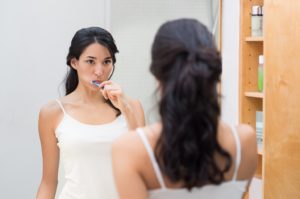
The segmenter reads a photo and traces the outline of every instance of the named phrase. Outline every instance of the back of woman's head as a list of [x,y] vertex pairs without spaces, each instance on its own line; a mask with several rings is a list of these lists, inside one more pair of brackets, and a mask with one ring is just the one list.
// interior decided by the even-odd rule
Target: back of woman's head
[[[161,94],[161,99],[159,103],[159,110],[162,122],[162,132],[155,149],[159,164],[163,172],[171,180],[175,182],[179,181],[184,182],[185,187],[189,188],[209,183],[217,184],[224,181],[224,173],[229,170],[231,163],[231,158],[228,152],[221,148],[217,140],[217,133],[220,110],[218,100],[217,85],[222,71],[221,58],[217,49],[212,35],[203,24],[193,19],[180,19],[167,22],[160,27],[155,37],[152,49],[152,62],[150,68],[151,72],[159,82]],[[221,155],[226,161],[226,165],[222,167],[218,165],[215,158],[217,154]]]
[[78,84],[78,78],[77,71],[71,67],[71,61],[74,57],[78,60],[80,56],[86,48],[90,45],[94,43],[98,43],[104,46],[108,49],[110,53],[112,58],[113,64],[115,64],[116,60],[115,55],[118,51],[117,46],[116,48],[115,42],[111,34],[107,31],[106,30],[99,27],[91,27],[87,28],[84,28],[77,31],[72,39],[68,54],[66,59],[67,63],[67,64],[70,68],[66,77],[65,87],[66,91],[66,95],[74,91],[76,88]]

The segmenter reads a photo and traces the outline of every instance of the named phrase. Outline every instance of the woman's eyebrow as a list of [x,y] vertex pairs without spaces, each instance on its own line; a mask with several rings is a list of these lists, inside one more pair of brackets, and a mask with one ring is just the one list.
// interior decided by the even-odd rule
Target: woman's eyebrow
[[87,58],[94,59],[96,59],[96,57],[91,56],[87,56]]

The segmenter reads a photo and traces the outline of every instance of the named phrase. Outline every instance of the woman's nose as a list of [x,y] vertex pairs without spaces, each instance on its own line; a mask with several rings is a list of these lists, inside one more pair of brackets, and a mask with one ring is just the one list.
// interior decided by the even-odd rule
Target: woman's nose
[[101,64],[98,64],[95,69],[95,73],[97,76],[101,76],[103,73],[103,68]]

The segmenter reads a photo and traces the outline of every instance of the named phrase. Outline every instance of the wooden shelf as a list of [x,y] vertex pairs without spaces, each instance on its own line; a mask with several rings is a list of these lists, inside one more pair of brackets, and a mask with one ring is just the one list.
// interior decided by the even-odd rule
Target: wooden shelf
[[[264,93],[258,91],[258,59],[259,55],[264,55],[264,48],[266,44],[264,42],[264,37],[251,37],[251,15],[249,15],[253,6],[258,5],[263,6],[265,0],[240,0],[241,9],[240,10],[241,17],[240,22],[241,22],[240,29],[240,71],[240,90],[239,95],[240,99],[239,103],[240,111],[240,115],[239,115],[241,123],[247,123],[255,129],[256,127],[256,112],[264,110],[265,99],[264,98]],[[257,149],[257,157],[258,161],[257,166],[254,177],[262,180],[263,176],[263,163],[262,159],[265,158],[261,147],[256,145]],[[244,199],[249,199],[249,197],[245,197]],[[263,197],[263,193],[257,193],[262,195]],[[265,115],[265,112],[262,113]]]
[[[300,84],[298,61],[295,53],[299,49],[300,43],[300,38],[298,33],[294,28],[299,26],[299,20],[290,20],[300,18],[300,1],[293,1],[293,3],[283,0],[278,0],[275,2],[272,0],[240,0],[240,33],[239,42],[240,46],[239,83],[239,119],[240,123],[246,123],[256,128],[256,111],[263,111],[263,147],[257,147],[257,154],[258,162],[255,177],[262,179],[262,189],[256,190],[257,194],[261,194],[261,198],[271,199],[286,198],[300,198],[300,188],[299,175],[296,175],[300,167],[300,156],[294,155],[291,159],[291,154],[300,154],[300,136],[299,132],[300,126],[299,120],[300,116],[300,112],[297,108],[300,100],[300,90],[295,86]],[[252,7],[256,5],[264,6],[265,13],[263,17],[263,37],[250,37],[251,33],[251,15]],[[258,84],[258,59],[259,55],[264,55],[264,71],[263,75],[264,83],[264,93],[257,92]],[[278,90],[278,85],[284,83],[284,88]],[[276,17],[277,21],[273,22]]]
[[[300,156],[295,155],[291,158],[291,154],[300,154],[300,136],[299,132],[300,126],[299,120],[300,116],[300,112],[297,108],[300,100],[300,91],[297,87],[300,83],[298,62],[295,53],[299,49],[300,43],[300,38],[298,33],[294,28],[299,26],[299,20],[290,20],[300,18],[300,1],[293,1],[293,3],[283,0],[278,0],[275,2],[272,0],[240,0],[240,25],[239,50],[240,54],[239,75],[239,119],[240,123],[246,123],[250,125],[255,129],[256,125],[256,111],[263,111],[263,147],[257,147],[257,154],[258,162],[255,177],[261,179],[262,189],[256,190],[257,194],[261,194],[261,198],[271,199],[286,198],[300,198],[300,182],[297,173],[300,167]],[[251,15],[252,7],[256,5],[264,6],[263,27],[263,37],[251,37]],[[264,71],[263,75],[264,83],[264,93],[258,92],[258,67],[259,55],[264,55]],[[284,83],[284,88],[279,89],[278,85]]]
[[245,41],[250,42],[263,42],[263,37],[262,36],[260,37],[246,37]]
[[246,92],[243,94],[247,97],[259,98],[263,99],[264,97],[264,93],[260,92]]

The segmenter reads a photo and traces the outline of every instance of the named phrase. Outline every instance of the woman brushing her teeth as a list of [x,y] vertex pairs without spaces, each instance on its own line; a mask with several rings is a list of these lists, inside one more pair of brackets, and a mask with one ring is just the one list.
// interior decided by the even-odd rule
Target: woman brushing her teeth
[[50,102],[41,108],[39,119],[39,132],[42,150],[43,162],[43,170],[41,183],[38,190],[37,199],[51,199],[55,198],[58,181],[58,174],[59,160],[61,159],[65,175],[65,181],[61,193],[57,194],[59,199],[79,198],[82,199],[117,198],[113,180],[111,161],[111,145],[112,141],[124,132],[128,130],[132,130],[145,125],[143,109],[139,101],[132,99],[123,93],[121,87],[117,84],[110,80],[114,70],[114,65],[116,61],[115,55],[118,51],[113,38],[110,33],[103,29],[98,27],[93,27],[78,30],[72,40],[67,59],[67,64],[70,68],[67,74],[65,83],[66,95],[60,99]]

